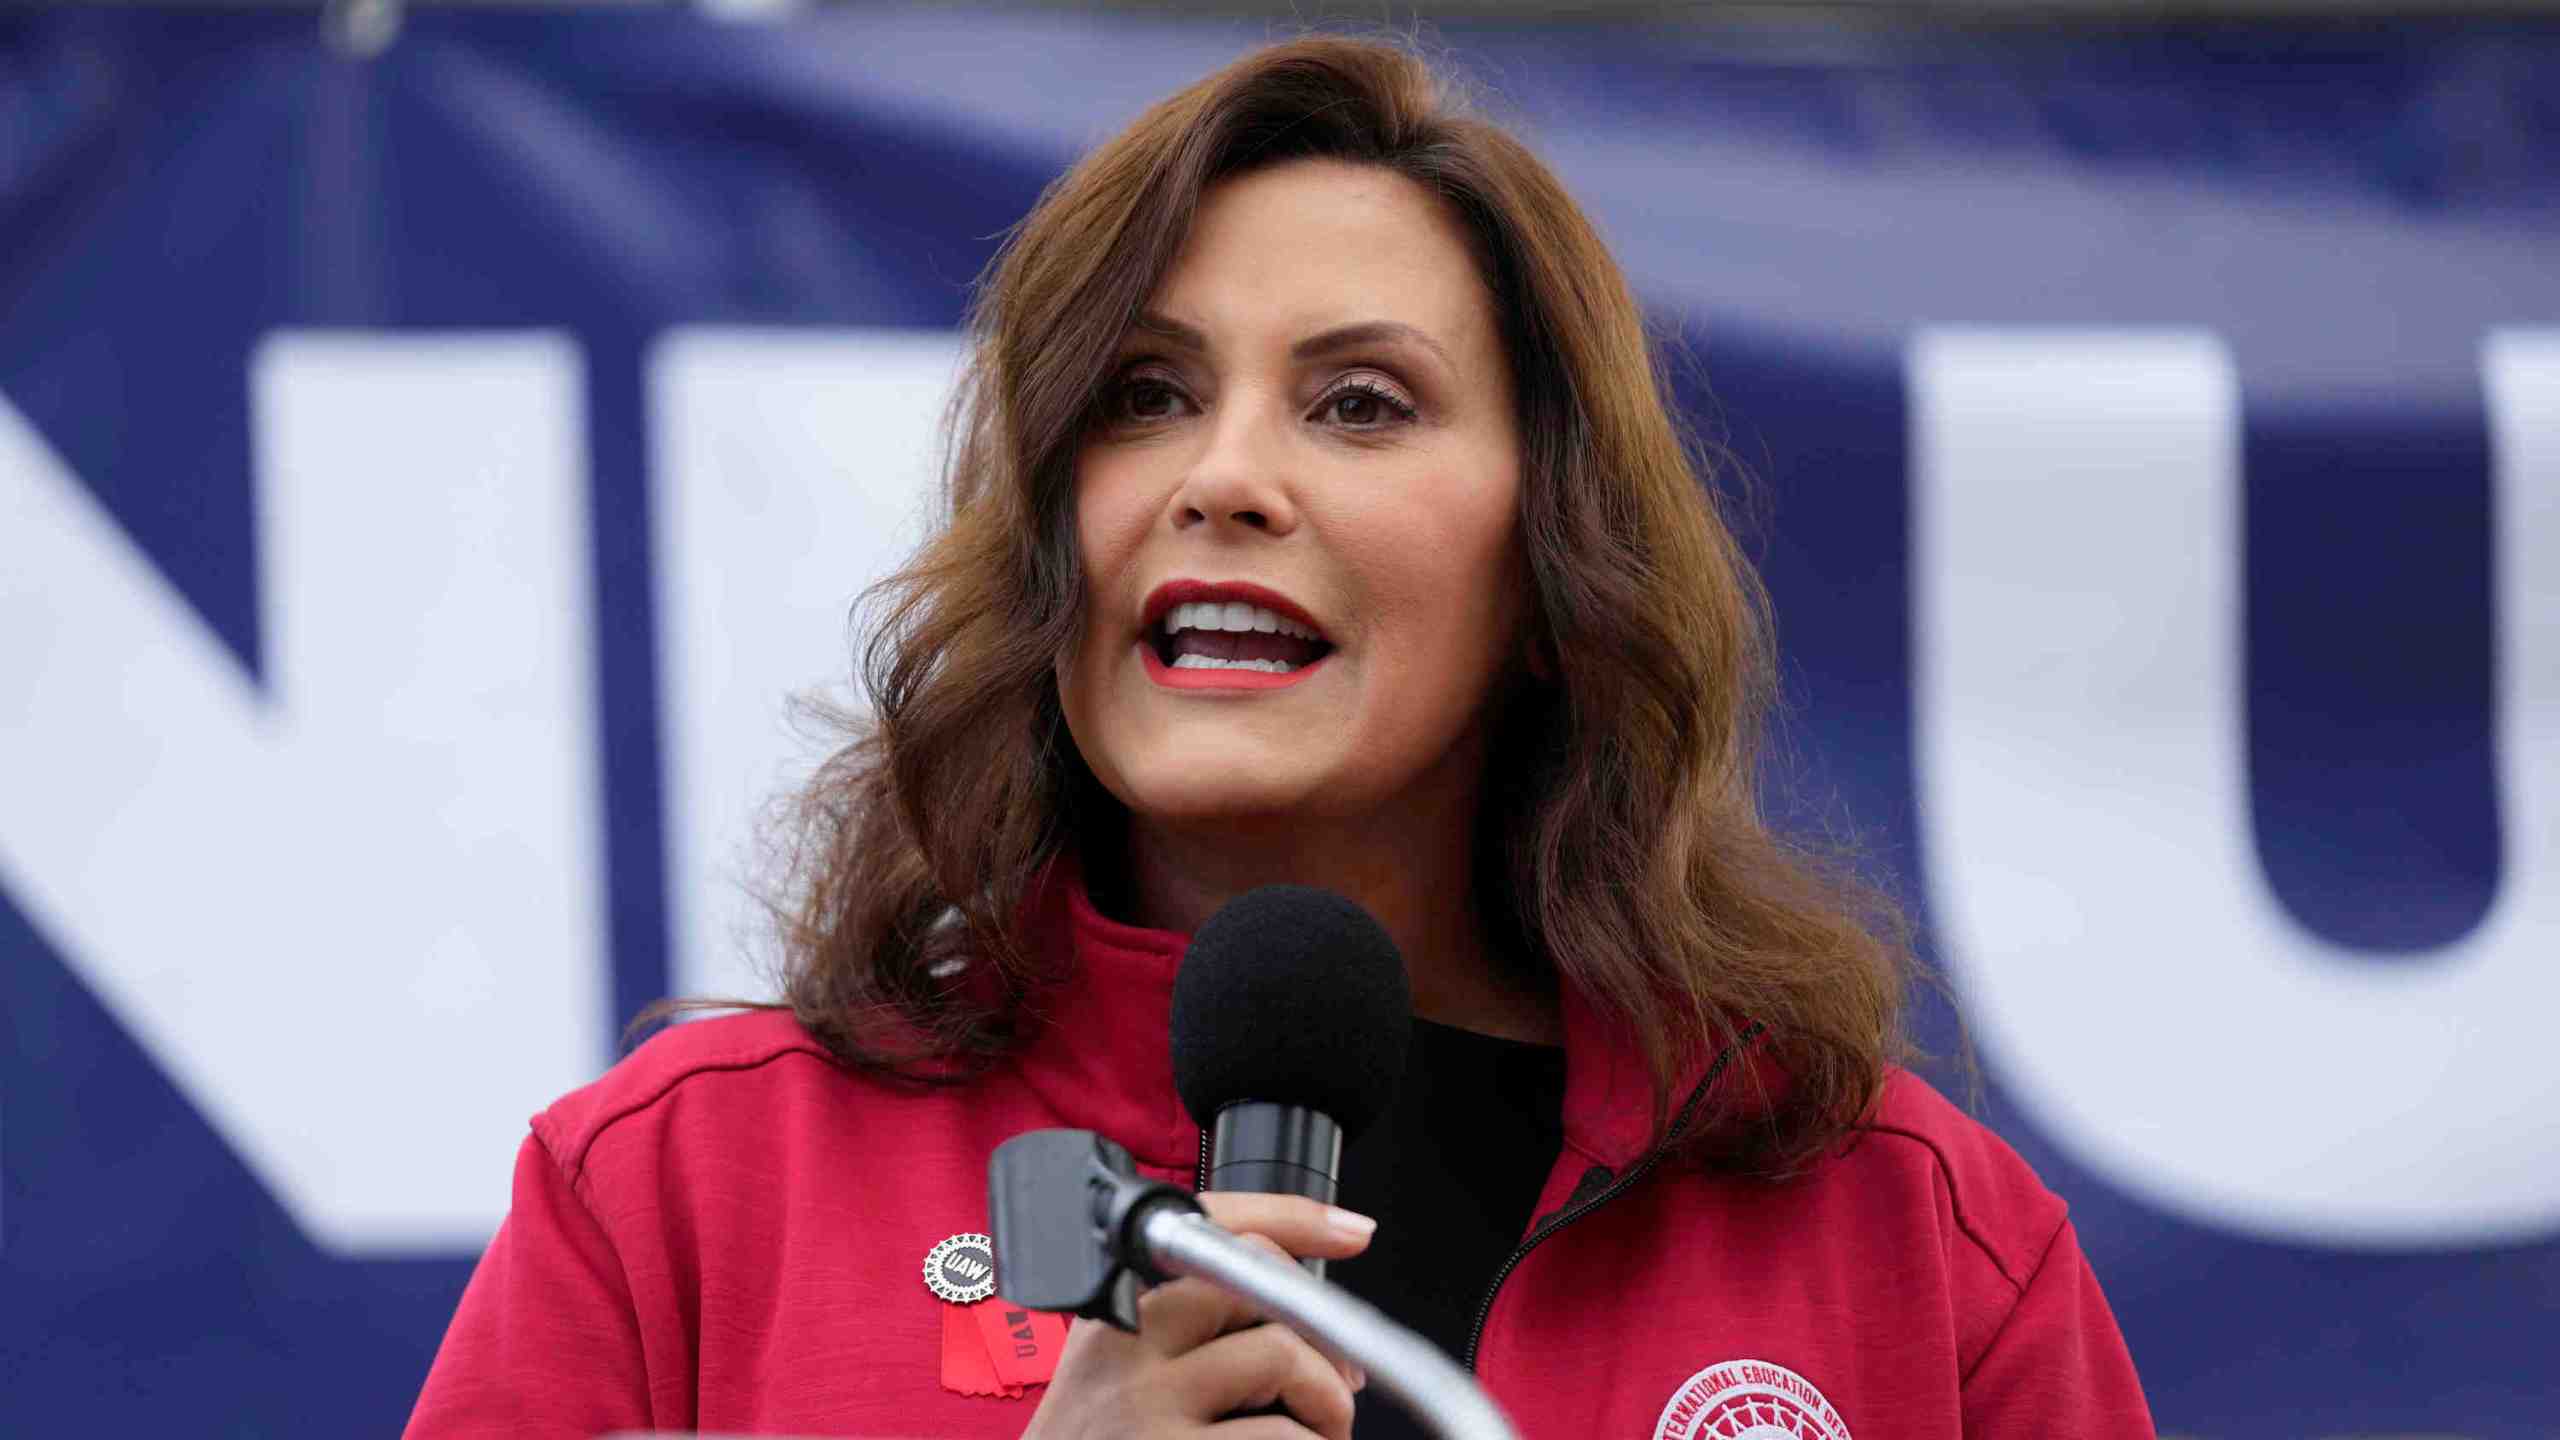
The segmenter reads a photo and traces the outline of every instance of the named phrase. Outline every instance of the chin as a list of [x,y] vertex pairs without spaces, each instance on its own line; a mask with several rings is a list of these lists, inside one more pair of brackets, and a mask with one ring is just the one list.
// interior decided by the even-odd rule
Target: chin
[[1136,814],[1162,821],[1192,823],[1283,818],[1295,815],[1313,815],[1325,790],[1313,777],[1275,774],[1246,762],[1225,761],[1185,764],[1129,777],[1129,793],[1119,798]]

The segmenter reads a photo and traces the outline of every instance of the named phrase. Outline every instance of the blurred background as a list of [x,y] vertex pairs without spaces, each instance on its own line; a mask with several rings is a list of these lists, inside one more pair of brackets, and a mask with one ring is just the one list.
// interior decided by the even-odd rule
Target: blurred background
[[847,605],[919,534],[968,283],[1049,180],[1147,104],[1253,44],[1316,24],[1411,36],[1555,164],[1618,248],[1776,597],[1789,690],[1771,804],[1804,834],[1850,845],[1915,908],[1981,1059],[1984,1115],[2069,1200],[2167,1433],[2200,1437],[2560,1435],[2560,386],[2560,7],[2334,3],[1480,4],[1331,15],[1305,7],[354,4],[17,7],[0,22],[0,1433],[347,1435],[396,1429],[506,1193],[525,1116],[608,1066],[634,1013],[662,995],[759,993],[753,817],[819,750],[783,702],[848,674]]

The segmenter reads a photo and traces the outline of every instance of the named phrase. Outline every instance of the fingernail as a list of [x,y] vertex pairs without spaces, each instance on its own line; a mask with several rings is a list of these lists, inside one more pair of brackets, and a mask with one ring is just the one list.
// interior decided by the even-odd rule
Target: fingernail
[[1344,1235],[1365,1239],[1374,1233],[1377,1223],[1373,1218],[1338,1207],[1327,1207],[1325,1219],[1329,1227]]
[[1356,1393],[1364,1389],[1368,1379],[1365,1369],[1355,1364],[1351,1367],[1350,1388]]

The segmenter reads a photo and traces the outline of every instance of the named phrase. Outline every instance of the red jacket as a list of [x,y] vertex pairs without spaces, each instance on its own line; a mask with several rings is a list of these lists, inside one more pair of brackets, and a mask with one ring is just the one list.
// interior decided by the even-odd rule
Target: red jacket
[[[585,1436],[652,1428],[869,1436],[1018,1437],[1039,1397],[963,1396],[941,1385],[942,1305],[921,1281],[926,1252],[952,1234],[986,1229],[986,1162],[997,1143],[1030,1128],[1094,1129],[1125,1144],[1150,1175],[1190,1183],[1200,1144],[1169,1080],[1168,1000],[1184,937],[1117,924],[1062,882],[1030,907],[1034,943],[1073,947],[1075,978],[1043,1007],[1053,1020],[1015,1062],[963,1090],[902,1090],[842,1069],[786,1014],[767,1012],[677,1026],[535,1118],[516,1169],[512,1209],[473,1276],[412,1417],[409,1435]],[[1525,1437],[1694,1437],[1773,1434],[1846,1440],[2150,1437],[2153,1431],[2131,1360],[2058,1200],[2002,1142],[1907,1073],[1892,1076],[1867,1135],[1799,1180],[1776,1186],[1644,1165],[1650,1099],[1642,1065],[1568,994],[1565,1136],[1536,1213],[1607,1195],[1527,1249],[1500,1283],[1480,1338],[1476,1370]]]

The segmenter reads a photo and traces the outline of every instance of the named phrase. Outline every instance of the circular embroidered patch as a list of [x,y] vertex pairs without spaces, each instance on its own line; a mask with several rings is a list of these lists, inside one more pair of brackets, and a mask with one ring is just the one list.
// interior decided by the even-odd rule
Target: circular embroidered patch
[[1653,1440],[1823,1440],[1850,1440],[1850,1432],[1836,1410],[1812,1383],[1789,1369],[1765,1361],[1737,1360],[1716,1364],[1698,1372],[1676,1389],[1657,1423]]
[[953,1304],[968,1305],[987,1299],[994,1293],[996,1284],[992,1240],[984,1233],[962,1233],[953,1235],[932,1248],[924,1260],[923,1277],[926,1285],[940,1298]]

